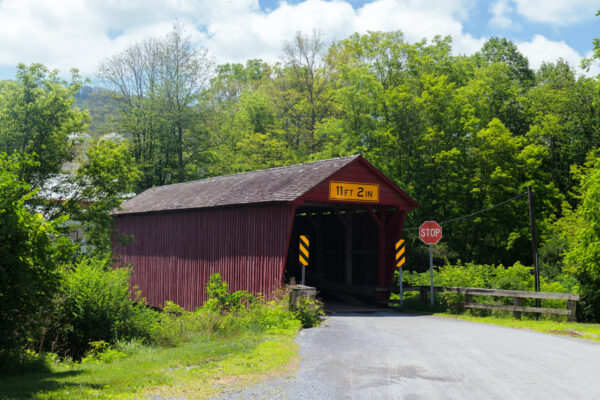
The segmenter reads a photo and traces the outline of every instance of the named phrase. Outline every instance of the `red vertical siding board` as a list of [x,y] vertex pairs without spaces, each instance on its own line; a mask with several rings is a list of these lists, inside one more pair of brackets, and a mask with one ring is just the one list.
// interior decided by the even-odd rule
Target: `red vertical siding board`
[[206,299],[205,285],[211,274],[217,272],[229,283],[231,290],[247,290],[269,296],[281,283],[291,224],[289,205],[245,207],[208,209],[173,213],[130,215],[117,216],[117,228],[120,232],[134,237],[134,242],[126,246],[115,243],[115,252],[125,263],[133,265],[132,286],[138,286],[151,305],[161,308],[168,299],[190,309],[198,308]]

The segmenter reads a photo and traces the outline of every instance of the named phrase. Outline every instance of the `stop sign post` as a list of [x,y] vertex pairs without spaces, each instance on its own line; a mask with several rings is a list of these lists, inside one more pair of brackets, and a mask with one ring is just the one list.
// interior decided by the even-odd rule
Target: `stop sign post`
[[426,221],[420,226],[419,231],[419,237],[424,243],[429,245],[430,261],[430,290],[431,306],[433,309],[434,303],[434,296],[433,273],[433,254],[432,249],[434,244],[436,244],[441,240],[442,236],[442,228],[437,222],[433,221]]

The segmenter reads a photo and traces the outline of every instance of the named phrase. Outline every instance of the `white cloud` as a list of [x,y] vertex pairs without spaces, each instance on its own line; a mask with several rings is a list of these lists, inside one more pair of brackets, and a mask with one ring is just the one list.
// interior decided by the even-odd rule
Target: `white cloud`
[[347,33],[347,27],[354,20],[354,11],[351,5],[342,1],[326,2],[318,0],[308,0],[296,5],[290,5],[283,3],[276,9],[269,13],[250,10],[233,15],[217,16],[213,17],[206,27],[209,37],[206,45],[216,56],[218,61],[223,62],[227,61],[242,62],[250,58],[261,58],[268,61],[276,61],[281,51],[283,42],[292,39],[296,32],[310,33],[314,29],[323,31],[327,37],[337,36],[344,37]]
[[176,9],[161,9],[161,2],[157,0],[133,2],[60,0],[51,2],[43,0],[5,0],[0,3],[0,61],[3,65],[14,66],[21,61],[25,63],[40,62],[52,68],[57,68],[64,72],[73,67],[79,67],[84,74],[92,74],[101,59],[144,37],[163,34],[169,31],[175,18],[189,9],[190,5],[183,1],[178,1]]
[[573,24],[588,18],[593,18],[599,7],[598,0],[513,0],[516,4],[518,13],[532,22],[551,23],[557,25],[566,25]]
[[[293,5],[282,0],[274,10],[262,11],[257,0],[231,0],[226,2],[202,0],[56,0],[0,0],[0,65],[12,67],[19,62],[40,62],[64,72],[76,66],[87,76],[92,76],[101,60],[121,50],[137,40],[167,33],[176,19],[180,21],[197,44],[207,47],[218,62],[243,62],[251,58],[261,58],[270,62],[277,61],[282,52],[282,43],[292,39],[297,30],[308,34],[314,29],[322,31],[328,40],[342,39],[355,32],[402,30],[408,41],[412,42],[438,35],[451,35],[454,41],[453,51],[458,54],[471,54],[478,50],[486,39],[474,37],[464,31],[463,23],[469,19],[475,5],[474,0],[423,1],[415,0],[375,0],[354,9],[347,0],[307,0]],[[554,42],[537,35],[532,41],[519,44],[519,48],[530,60],[532,66],[538,67],[543,60],[555,61],[560,56],[577,66],[582,57],[564,42]],[[510,7],[506,0],[498,0],[490,11],[499,18],[510,14]],[[528,12],[528,6],[517,0],[517,7],[520,13]],[[547,11],[557,9],[554,4],[544,2]],[[580,0],[578,10],[584,9],[584,1]]]
[[314,29],[322,31],[328,40],[342,39],[354,32],[365,33],[370,30],[402,30],[409,42],[440,35],[451,35],[454,40],[454,52],[470,54],[478,49],[484,41],[463,32],[463,23],[475,7],[475,0],[450,0],[442,2],[431,0],[376,0],[354,9],[347,0],[308,0],[292,5],[282,0],[274,10],[262,11],[257,0],[237,0],[221,1],[197,0],[81,0],[0,0],[0,65],[14,66],[19,62],[41,62],[50,67],[65,71],[76,66],[86,75],[92,75],[101,60],[123,49],[134,41],[150,36],[162,35],[169,31],[174,20],[179,18],[198,45],[206,46],[219,62],[243,62],[250,58],[261,58],[272,62],[278,59],[284,42],[292,39],[297,30],[308,34]]
[[[535,35],[531,41],[517,43],[518,49],[529,59],[530,67],[537,69],[541,66],[543,62],[554,62],[561,58],[565,60],[578,71],[582,72],[579,68],[583,56],[576,51],[563,41],[552,41],[541,35]],[[589,70],[591,71],[585,74],[589,76],[594,75],[594,70]]]
[[512,14],[513,8],[509,4],[509,0],[498,0],[490,5],[490,11],[493,16],[489,22],[490,26],[501,29],[507,29],[513,27],[514,23],[510,17],[511,12]]
[[402,30],[407,40],[412,42],[438,35],[451,35],[455,41],[454,51],[461,53],[469,53],[479,49],[483,41],[464,33],[461,21],[468,18],[468,14],[474,4],[472,0],[457,0],[444,2],[407,0],[377,0],[356,9],[344,1],[307,0],[295,5],[282,2],[279,7],[268,13],[257,11],[242,13],[233,18],[217,18],[208,23],[207,30],[210,36],[208,46],[216,55],[218,60],[241,62],[249,58],[260,58],[270,61],[276,61],[281,52],[282,43],[291,39],[296,32],[310,33],[314,29],[322,31],[329,40],[342,39],[355,32]]

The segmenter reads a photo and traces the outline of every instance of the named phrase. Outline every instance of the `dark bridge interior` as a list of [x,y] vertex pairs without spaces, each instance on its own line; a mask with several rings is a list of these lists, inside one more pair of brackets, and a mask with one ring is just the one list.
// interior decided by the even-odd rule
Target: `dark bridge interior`
[[299,261],[299,235],[308,235],[310,240],[310,251],[309,264],[306,268],[306,285],[315,286],[322,296],[352,297],[365,300],[375,300],[378,273],[379,241],[378,227],[373,216],[364,205],[338,205],[324,204],[298,208],[294,219],[287,260],[285,281],[289,282],[293,277],[297,284],[301,282],[301,267]]

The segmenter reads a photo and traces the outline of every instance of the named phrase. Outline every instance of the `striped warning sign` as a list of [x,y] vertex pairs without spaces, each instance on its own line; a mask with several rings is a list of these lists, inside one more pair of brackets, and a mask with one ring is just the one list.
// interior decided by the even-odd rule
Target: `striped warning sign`
[[404,239],[399,239],[396,243],[395,247],[396,253],[395,252],[396,267],[400,268],[404,265],[405,261],[405,250]]
[[299,246],[299,259],[300,263],[304,266],[307,266],[309,263],[309,240],[308,235],[300,235]]

